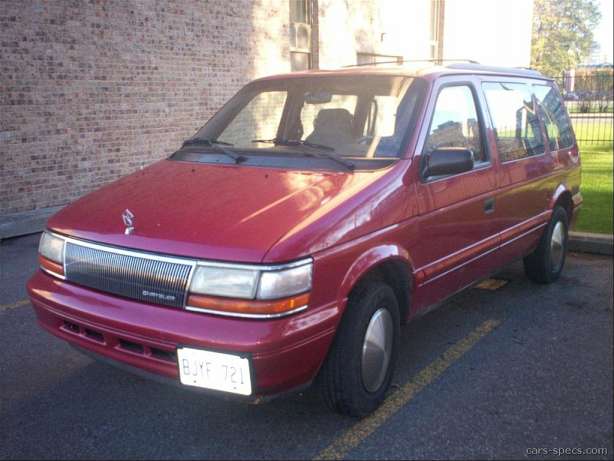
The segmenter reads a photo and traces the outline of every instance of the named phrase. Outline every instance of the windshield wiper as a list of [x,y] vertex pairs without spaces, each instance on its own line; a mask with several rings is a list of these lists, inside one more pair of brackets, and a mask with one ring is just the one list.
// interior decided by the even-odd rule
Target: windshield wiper
[[204,138],[193,138],[185,141],[182,146],[195,145],[204,145],[212,148],[215,152],[224,154],[234,160],[235,163],[238,164],[243,162],[247,160],[245,156],[236,154],[221,146],[232,146],[232,144],[221,141]]
[[228,146],[233,146],[233,144],[231,143],[226,142],[218,140],[206,138],[191,138],[184,141],[183,145],[191,145],[204,144],[208,145],[213,144]]
[[355,165],[339,156],[332,153],[335,149],[329,146],[313,143],[303,140],[295,140],[289,139],[289,140],[273,138],[274,139],[255,139],[250,142],[259,143],[271,143],[276,145],[289,146],[304,146],[321,150],[317,153],[311,153],[303,152],[304,156],[309,156],[321,158],[326,158],[334,161],[351,171],[355,170]]
[[271,139],[257,139],[251,140],[251,142],[258,143],[269,143],[278,145],[291,146],[304,145],[310,147],[322,149],[323,150],[332,151],[336,150],[332,147],[328,146],[309,142],[305,140],[289,139],[284,139],[275,138]]

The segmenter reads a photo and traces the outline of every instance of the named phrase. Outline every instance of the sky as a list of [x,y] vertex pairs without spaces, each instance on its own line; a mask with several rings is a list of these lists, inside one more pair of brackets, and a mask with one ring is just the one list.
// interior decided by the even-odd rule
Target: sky
[[601,46],[599,54],[600,56],[605,54],[606,62],[610,63],[614,62],[613,55],[613,6],[614,0],[599,0],[602,17],[600,23],[594,33],[594,39]]

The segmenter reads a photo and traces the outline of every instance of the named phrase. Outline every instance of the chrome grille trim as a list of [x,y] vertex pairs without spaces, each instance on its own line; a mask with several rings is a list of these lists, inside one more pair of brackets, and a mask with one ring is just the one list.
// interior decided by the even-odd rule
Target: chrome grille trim
[[307,309],[309,305],[304,305],[291,310],[280,313],[272,314],[254,314],[234,312],[229,312],[212,309],[191,306],[187,305],[185,309],[188,311],[202,313],[220,315],[231,317],[241,318],[258,319],[274,319],[284,317],[298,313],[303,311]]
[[127,250],[70,239],[66,239],[64,268],[66,281],[102,291],[145,302],[183,308],[187,299],[188,283],[196,263],[191,260],[163,256]]

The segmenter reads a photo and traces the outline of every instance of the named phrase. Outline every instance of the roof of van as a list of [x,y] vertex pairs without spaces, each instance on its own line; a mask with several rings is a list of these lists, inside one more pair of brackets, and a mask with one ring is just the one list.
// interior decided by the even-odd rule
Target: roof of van
[[309,70],[270,76],[263,79],[275,79],[284,77],[351,75],[366,75],[371,74],[398,75],[432,77],[450,75],[494,75],[518,77],[546,80],[553,80],[535,70],[527,68],[511,67],[503,67],[483,65],[473,62],[454,62],[445,66],[423,61],[404,61],[400,63],[389,62],[374,64],[349,66],[337,69]]

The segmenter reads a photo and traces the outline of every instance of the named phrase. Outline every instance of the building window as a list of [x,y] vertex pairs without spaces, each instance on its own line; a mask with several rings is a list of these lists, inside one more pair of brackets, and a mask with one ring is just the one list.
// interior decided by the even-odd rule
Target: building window
[[403,57],[396,55],[387,55],[361,52],[357,52],[357,65],[365,65],[381,63],[397,63],[401,64],[403,61]]
[[445,4],[445,0],[431,0],[431,11],[430,34],[430,59],[439,60],[443,59],[443,42],[444,26]]
[[317,10],[314,0],[290,0],[290,56],[291,70],[296,71],[305,70],[314,67],[312,40],[313,13]]
[[310,23],[309,19],[310,15],[309,8],[309,0],[290,0],[290,21],[308,24]]

